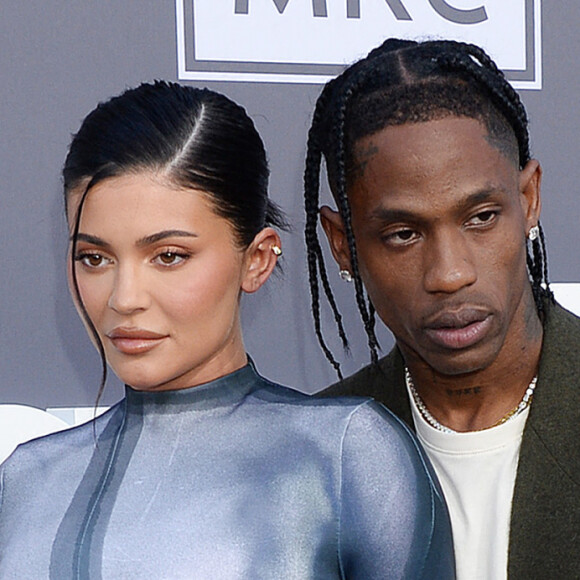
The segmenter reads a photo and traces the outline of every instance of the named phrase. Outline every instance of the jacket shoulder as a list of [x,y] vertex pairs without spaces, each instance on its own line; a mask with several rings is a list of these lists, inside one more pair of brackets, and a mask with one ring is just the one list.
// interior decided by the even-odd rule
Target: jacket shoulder
[[371,397],[384,405],[407,422],[411,412],[408,408],[406,389],[404,381],[404,363],[400,351],[395,347],[390,353],[375,364],[368,365],[350,377],[338,382],[317,394],[317,396],[327,397],[348,396],[362,396]]
[[544,326],[545,332],[545,337],[542,354],[543,359],[547,358],[550,362],[553,357],[558,358],[560,362],[566,361],[566,366],[571,365],[580,369],[580,358],[578,354],[580,350],[580,318],[556,303],[550,305],[546,310],[546,318]]

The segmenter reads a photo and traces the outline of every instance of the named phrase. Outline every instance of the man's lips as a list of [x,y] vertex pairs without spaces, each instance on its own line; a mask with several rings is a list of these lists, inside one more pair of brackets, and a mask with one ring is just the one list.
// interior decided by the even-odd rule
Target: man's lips
[[141,354],[147,352],[160,344],[168,336],[143,329],[116,328],[106,334],[117,350],[125,354]]
[[491,325],[492,317],[489,312],[483,311],[479,309],[466,308],[456,312],[442,312],[428,322],[425,326],[425,332],[432,341],[440,346],[449,349],[461,349],[469,347],[480,341],[488,331]]

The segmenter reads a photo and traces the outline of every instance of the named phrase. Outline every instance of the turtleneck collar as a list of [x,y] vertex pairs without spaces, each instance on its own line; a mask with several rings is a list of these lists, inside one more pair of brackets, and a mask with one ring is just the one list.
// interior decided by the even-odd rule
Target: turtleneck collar
[[251,392],[260,387],[261,379],[255,369],[253,362],[249,359],[248,364],[234,372],[207,383],[184,389],[160,391],[154,392],[137,390],[127,385],[125,386],[127,407],[128,411],[133,407],[152,407],[163,406],[168,412],[173,407],[193,406],[201,410],[231,405],[242,400]]

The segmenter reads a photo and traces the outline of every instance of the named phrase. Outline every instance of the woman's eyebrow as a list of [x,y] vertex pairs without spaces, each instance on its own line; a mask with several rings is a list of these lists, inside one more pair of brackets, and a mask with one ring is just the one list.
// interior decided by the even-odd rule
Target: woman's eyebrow
[[[82,233],[78,233],[76,237],[77,242],[81,241],[90,244],[105,248],[109,248],[109,244],[100,238],[96,236]],[[74,240],[74,236],[70,236],[70,242],[72,243]]]
[[[136,244],[139,247],[143,247],[157,242],[170,237],[189,237],[197,238],[198,234],[191,232],[180,230],[165,230],[139,239]],[[77,242],[80,241],[100,247],[104,248],[108,248],[111,246],[107,242],[97,236],[83,233],[80,233],[76,236]],[[73,236],[71,236],[69,241],[73,242]]]
[[142,238],[137,241],[137,246],[142,247],[152,244],[167,238],[174,237],[198,237],[198,234],[191,232],[180,230],[165,230]]

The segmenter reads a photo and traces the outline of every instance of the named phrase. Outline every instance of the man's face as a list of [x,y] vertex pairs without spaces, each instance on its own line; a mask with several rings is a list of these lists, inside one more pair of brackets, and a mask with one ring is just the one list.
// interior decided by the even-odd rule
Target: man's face
[[[485,127],[478,120],[450,116],[439,120],[388,127],[374,135],[361,139],[355,146],[356,170],[348,188],[360,273],[370,298],[379,316],[392,331],[408,362],[421,361],[439,373],[456,375],[486,368],[502,353],[518,357],[515,344],[521,344],[521,333],[526,331],[530,317],[535,315],[526,266],[525,240],[528,230],[538,222],[540,168],[533,160],[522,171],[490,142]],[[323,212],[323,223],[340,266],[349,269],[349,256],[339,215],[326,208]]]

